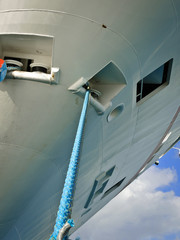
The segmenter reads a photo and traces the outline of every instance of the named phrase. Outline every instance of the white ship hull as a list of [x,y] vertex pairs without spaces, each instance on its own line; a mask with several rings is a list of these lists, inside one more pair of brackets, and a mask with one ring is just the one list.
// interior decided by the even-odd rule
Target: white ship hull
[[[178,139],[180,135],[180,32],[180,5],[178,0],[172,0],[146,1],[142,0],[130,1],[78,1],[43,1],[39,0],[23,1],[6,0],[0,3],[0,58],[14,58],[30,60],[48,65],[50,73],[53,67],[59,68],[60,72],[58,83],[53,85],[37,82],[15,79],[5,79],[0,85],[0,217],[0,240],[33,240],[48,239],[52,232],[67,169],[83,100],[81,96],[68,90],[73,84],[80,83],[79,79],[84,79],[92,84],[96,88],[103,93],[99,99],[93,98],[89,107],[73,204],[72,214],[75,224],[74,231],[85,222],[139,175],[158,160]],[[137,95],[137,83],[160,67],[168,62],[169,79],[148,94],[141,92],[141,101]],[[83,89],[78,84],[78,91]],[[99,107],[102,111],[99,115]]]

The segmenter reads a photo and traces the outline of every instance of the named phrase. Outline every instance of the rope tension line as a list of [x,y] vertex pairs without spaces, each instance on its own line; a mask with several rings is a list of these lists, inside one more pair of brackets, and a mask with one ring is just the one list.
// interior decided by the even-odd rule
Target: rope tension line
[[64,236],[60,238],[60,235],[65,224],[69,223],[68,224],[72,227],[74,226],[74,223],[72,219],[70,219],[73,196],[74,189],[75,185],[75,181],[76,175],[79,156],[83,131],[85,123],[85,119],[89,98],[89,87],[87,87],[87,91],[86,92],[84,101],[78,126],[75,139],[73,148],[68,169],[65,181],[63,191],[60,202],[59,209],[57,215],[56,222],[54,227],[54,231],[49,240],[54,240],[59,239],[57,240],[63,239]]

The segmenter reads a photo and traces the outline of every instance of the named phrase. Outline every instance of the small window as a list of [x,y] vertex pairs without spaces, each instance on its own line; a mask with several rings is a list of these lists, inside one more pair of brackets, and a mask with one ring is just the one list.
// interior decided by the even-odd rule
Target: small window
[[173,59],[170,60],[164,64],[148,75],[144,78],[140,80],[137,84],[137,91],[136,98],[136,102],[138,102],[145,97],[155,90],[155,89],[164,84],[164,85],[169,83],[170,76],[172,65]]

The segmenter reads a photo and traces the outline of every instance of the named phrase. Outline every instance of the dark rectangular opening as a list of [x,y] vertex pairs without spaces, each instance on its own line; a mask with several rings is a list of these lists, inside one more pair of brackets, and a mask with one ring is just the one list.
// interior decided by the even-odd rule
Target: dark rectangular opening
[[140,101],[142,99],[148,95],[160,86],[164,84],[164,85],[169,83],[171,70],[172,66],[173,59],[170,59],[169,61],[162,65],[151,73],[139,81],[137,84],[136,102]]
[[103,194],[102,198],[106,197],[106,196],[112,192],[120,186],[125,179],[126,177],[123,178],[123,179],[118,182],[110,188]]
[[23,65],[22,69],[20,70],[25,71],[31,72],[29,71],[31,71],[30,66],[30,64],[34,62],[34,60],[32,59],[18,58],[6,56],[5,55],[4,60],[13,60],[21,62]]

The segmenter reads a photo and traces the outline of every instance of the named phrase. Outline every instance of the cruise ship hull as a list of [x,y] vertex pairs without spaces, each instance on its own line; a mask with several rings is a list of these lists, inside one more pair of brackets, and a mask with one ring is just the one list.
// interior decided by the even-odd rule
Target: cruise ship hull
[[[83,101],[84,91],[83,84],[88,81],[92,87],[92,93],[86,121],[72,210],[72,216],[76,226],[71,229],[72,233],[98,211],[137,177],[153,164],[170,148],[178,141],[180,134],[180,35],[180,5],[177,0],[143,1],[145,0],[125,1],[82,1],[78,0],[70,1],[25,1],[17,1],[7,0],[0,3],[0,58],[21,60],[28,65],[23,72],[30,72],[28,64],[33,62],[47,66],[47,74],[54,76],[53,69],[58,69],[57,81],[53,84],[39,81],[30,81],[29,79],[7,78],[0,84],[0,223],[0,239],[5,240],[29,240],[48,239],[53,231],[58,207],[68,166],[74,139]],[[154,86],[152,90],[144,91],[148,84]],[[138,84],[142,85],[138,94]]]

